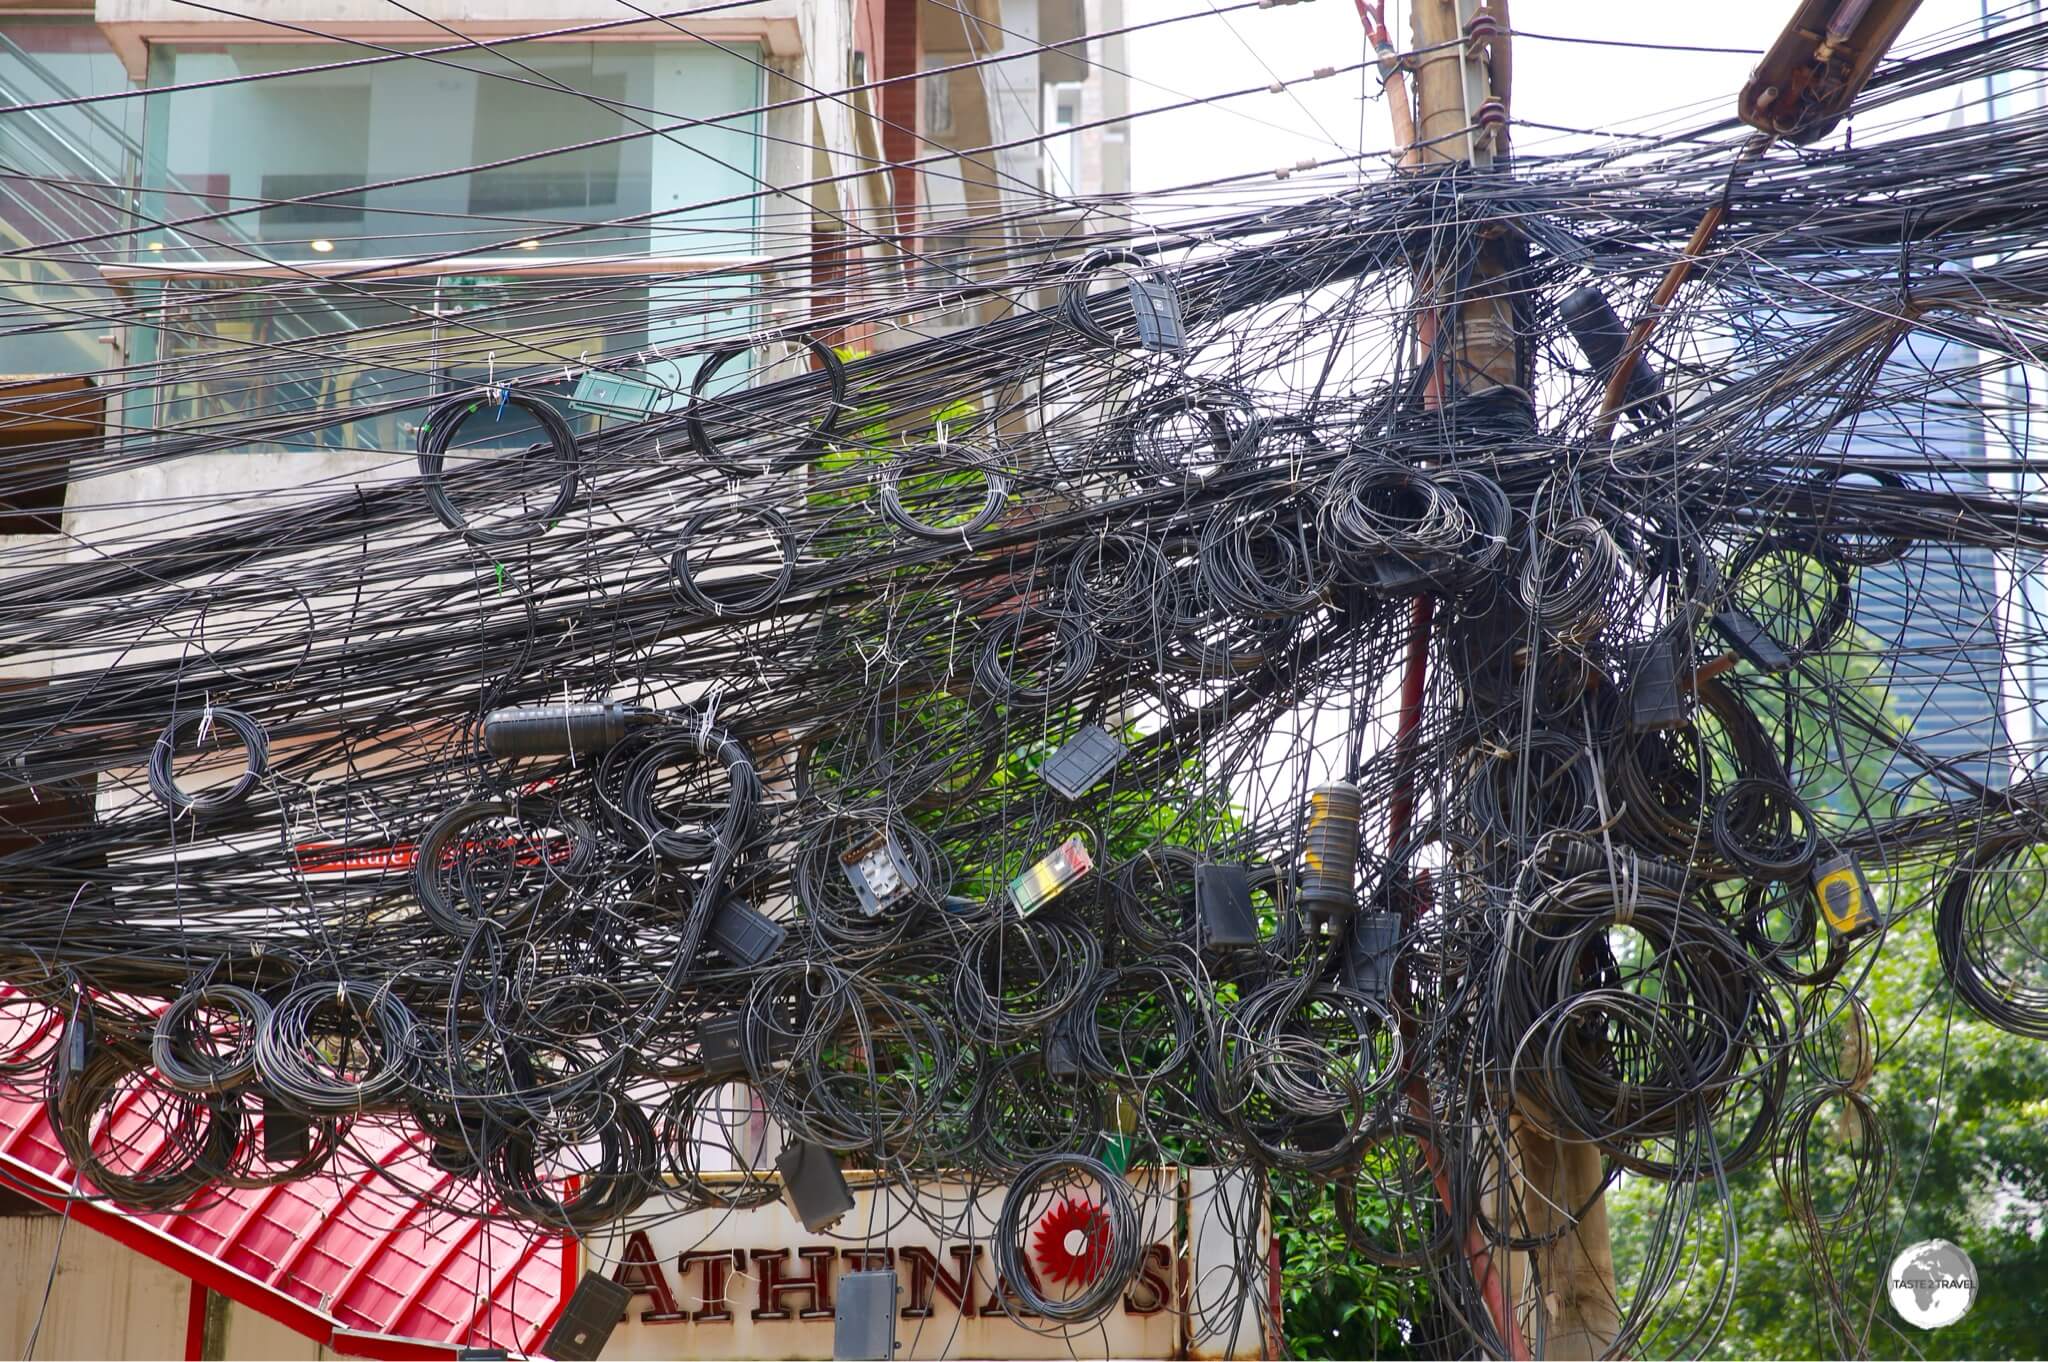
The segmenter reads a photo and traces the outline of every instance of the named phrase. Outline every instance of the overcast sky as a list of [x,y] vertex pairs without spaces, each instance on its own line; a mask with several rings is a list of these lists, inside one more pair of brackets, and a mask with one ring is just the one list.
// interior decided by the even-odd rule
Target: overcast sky
[[[1736,91],[1795,8],[1795,0],[1713,0],[1699,4],[1659,0],[1514,0],[1511,18],[1522,35],[1514,41],[1512,108],[1518,152],[1553,150],[1570,136],[1521,125],[1650,130],[1695,124],[1734,113]],[[1145,192],[1235,173],[1268,171],[1303,159],[1387,148],[1390,130],[1375,74],[1364,89],[1356,72],[1309,83],[1283,94],[1259,93],[1218,106],[1156,114],[1132,125],[1134,189]],[[1306,0],[1289,6],[1205,16],[1137,34],[1132,41],[1133,107],[1146,108],[1307,75],[1320,66],[1350,66],[1371,59],[1352,0]],[[1925,0],[1899,45],[1978,20],[1981,0]],[[1208,0],[1126,0],[1127,23],[1213,8]],[[1738,52],[1681,52],[1593,46],[1538,38],[1534,35],[1742,49]],[[1409,0],[1390,0],[1388,21],[1398,46],[1408,32]]]

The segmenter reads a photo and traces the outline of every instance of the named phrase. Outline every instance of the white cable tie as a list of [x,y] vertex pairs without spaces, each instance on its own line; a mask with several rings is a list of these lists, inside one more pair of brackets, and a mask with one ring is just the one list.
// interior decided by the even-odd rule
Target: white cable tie
[[565,741],[573,770],[577,769],[577,765],[573,734],[569,686],[565,678],[563,685]]

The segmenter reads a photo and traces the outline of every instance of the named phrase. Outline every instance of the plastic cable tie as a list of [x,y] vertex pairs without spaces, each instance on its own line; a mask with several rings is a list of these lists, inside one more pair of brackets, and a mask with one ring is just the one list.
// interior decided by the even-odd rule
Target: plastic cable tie
[[577,769],[577,764],[571,714],[572,708],[568,683],[565,678],[563,685],[563,695],[565,742],[569,756],[572,770]]

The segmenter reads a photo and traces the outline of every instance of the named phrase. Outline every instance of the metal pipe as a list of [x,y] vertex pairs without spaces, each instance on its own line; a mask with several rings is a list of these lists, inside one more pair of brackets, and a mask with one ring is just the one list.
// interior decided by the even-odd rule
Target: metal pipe
[[1605,388],[1602,408],[1594,429],[1595,441],[1604,442],[1610,440],[1634,370],[1661,316],[1688,278],[1728,212],[1735,176],[1743,165],[1757,157],[1776,139],[1772,134],[1759,134],[1745,143],[1731,172],[1728,191],[1706,210],[1678,259],[1674,261],[1660,281],[1646,309],[1630,331],[1627,344]]
[[1419,729],[1426,689],[1429,636],[1433,618],[1434,597],[1420,594],[1412,599],[1410,628],[1395,738],[1396,770],[1394,786],[1389,806],[1388,852],[1405,840],[1412,827],[1415,799],[1414,788],[1419,741]]

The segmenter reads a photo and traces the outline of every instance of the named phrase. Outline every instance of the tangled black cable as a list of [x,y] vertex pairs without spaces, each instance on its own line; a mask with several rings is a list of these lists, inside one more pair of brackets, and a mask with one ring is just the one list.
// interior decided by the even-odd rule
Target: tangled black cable
[[[1011,1285],[1025,1309],[1045,1319],[1067,1324],[1101,1317],[1121,1298],[1138,1269],[1143,1251],[1138,1212],[1127,1181],[1097,1159],[1079,1155],[1055,1155],[1033,1161],[1018,1172],[1008,1187],[991,1241],[991,1252],[995,1267]],[[1036,1274],[1029,1271],[1023,1259],[1027,1224],[1036,1223],[1055,1199],[1082,1208],[1081,1223],[1069,1235],[1079,1235],[1084,1243],[1079,1254],[1086,1283],[1071,1295],[1059,1299],[1035,1286]]]
[[[151,749],[148,771],[150,789],[167,808],[178,814],[211,815],[236,807],[252,794],[269,769],[269,741],[262,723],[242,711],[209,705],[202,710],[184,712],[173,719]],[[178,785],[173,766],[179,740],[190,731],[203,741],[209,733],[221,727],[234,733],[243,748],[243,771],[225,788],[189,793]]]
[[[782,600],[794,577],[798,551],[788,520],[772,507],[738,506],[699,511],[686,521],[669,563],[677,594],[703,613],[717,617],[747,618],[771,610]],[[716,527],[721,539],[737,530],[742,531],[751,522],[767,533],[778,554],[779,566],[757,587],[747,578],[708,578],[692,559],[690,551]]]
[[[479,544],[497,546],[520,543],[540,536],[574,505],[580,482],[581,449],[572,429],[556,407],[548,401],[504,388],[495,394],[455,397],[436,406],[422,419],[418,437],[418,466],[429,506],[441,523]],[[444,470],[447,456],[459,433],[478,413],[489,407],[501,415],[507,405],[516,407],[534,420],[546,438],[544,468],[551,468],[556,486],[551,500],[537,513],[528,510],[504,524],[478,525],[466,516],[453,499]],[[465,482],[481,480],[481,473],[466,476]]]
[[[1059,231],[999,205],[868,252],[762,214],[747,297],[650,273],[571,291],[552,273],[510,278],[444,315],[450,282],[377,284],[441,319],[430,342],[383,329],[373,365],[327,284],[223,277],[179,304],[206,364],[139,359],[101,382],[129,419],[0,458],[0,504],[24,506],[59,466],[96,494],[59,556],[37,535],[1,542],[0,648],[42,668],[0,712],[0,1084],[50,1109],[87,1194],[160,1211],[322,1174],[442,1212],[579,1234],[798,1199],[773,1157],[794,1148],[876,1188],[865,1243],[914,1221],[955,1242],[982,1192],[1005,1183],[996,1267],[1021,1321],[1079,1340],[1141,1277],[1152,1244],[1218,1216],[1238,1252],[1160,1290],[1199,1330],[1263,1314],[1262,1208],[1302,1218],[1333,1200],[1352,1248],[1384,1267],[1412,1351],[1510,1355],[1547,1316],[1547,1271],[1603,1194],[1642,1207],[1643,1252],[1619,1256],[1617,1352],[1698,1352],[1734,1287],[1683,1271],[1742,1259],[1740,1180],[1768,1161],[1846,1339],[1849,1247],[1897,1210],[1878,992],[1924,910],[1955,998],[2004,1031],[2048,1039],[2040,964],[2047,730],[2010,661],[2048,647],[2028,592],[2048,551],[2048,506],[2020,492],[1981,393],[2036,360],[2024,320],[2048,292],[2048,204],[2010,189],[2043,154],[2048,114],[1950,128],[1909,116],[1905,95],[2041,66],[2048,36],[2013,31],[1881,71],[1868,106],[1904,120],[1872,144],[1766,156],[1707,128],[1580,160],[1523,147],[1492,174],[1435,166],[1209,188],[1147,206],[1143,229],[1109,197]],[[266,444],[355,457],[416,412],[432,375],[414,485],[376,496],[324,463],[298,486],[225,486],[189,521],[151,480],[193,456]],[[110,291],[62,314],[24,302],[16,332],[161,326],[160,306]],[[565,308],[604,351],[578,376],[537,358],[479,392],[465,375],[563,344]],[[1631,319],[1657,325],[1618,422],[1600,408]],[[1572,1152],[1573,1195],[1533,1185],[1526,1160],[1544,1140]],[[145,1112],[163,1148],[144,1159],[109,1124],[112,1109]],[[1692,281],[1661,301],[1646,263],[1684,256]],[[236,341],[254,311],[290,314],[271,342]],[[1704,204],[1729,217],[1719,239],[1692,240]]]

